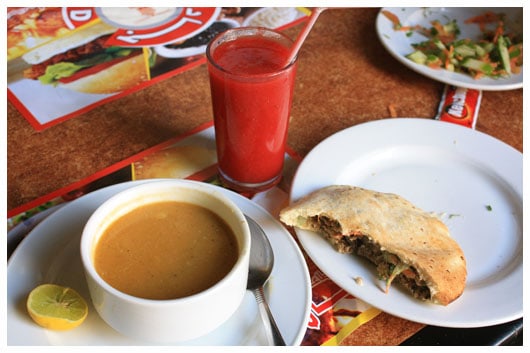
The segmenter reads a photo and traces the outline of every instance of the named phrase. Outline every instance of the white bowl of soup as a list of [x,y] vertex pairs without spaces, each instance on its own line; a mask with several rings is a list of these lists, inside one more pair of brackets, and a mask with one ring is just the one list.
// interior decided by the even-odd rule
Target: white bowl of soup
[[230,318],[242,302],[246,289],[250,248],[250,236],[248,224],[241,210],[215,186],[199,182],[180,180],[156,180],[127,189],[115,195],[102,204],[91,216],[84,227],[81,240],[81,256],[91,298],[95,308],[103,320],[116,330],[126,336],[153,342],[180,342],[200,337],[212,331]]

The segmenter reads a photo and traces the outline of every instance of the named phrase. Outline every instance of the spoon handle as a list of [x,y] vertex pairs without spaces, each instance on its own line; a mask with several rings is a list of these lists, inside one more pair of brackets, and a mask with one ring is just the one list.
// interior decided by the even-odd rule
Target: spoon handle
[[257,301],[259,310],[267,328],[269,338],[272,337],[272,341],[275,346],[286,346],[285,342],[278,328],[270,310],[267,302],[265,298],[262,285],[252,291]]

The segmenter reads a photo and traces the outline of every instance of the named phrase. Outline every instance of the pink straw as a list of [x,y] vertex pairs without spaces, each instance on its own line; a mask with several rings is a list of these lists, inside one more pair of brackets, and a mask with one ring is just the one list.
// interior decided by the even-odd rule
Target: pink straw
[[309,33],[321,12],[327,9],[322,7],[318,7],[313,9],[313,10],[308,21],[303,29],[300,33],[298,37],[291,50],[291,52],[288,58],[287,63],[291,63],[297,55],[302,45]]

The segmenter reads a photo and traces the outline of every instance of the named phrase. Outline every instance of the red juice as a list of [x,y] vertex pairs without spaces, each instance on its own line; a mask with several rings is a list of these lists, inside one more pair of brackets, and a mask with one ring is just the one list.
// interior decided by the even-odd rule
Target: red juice
[[218,159],[221,177],[227,186],[243,191],[258,191],[272,186],[280,180],[283,166],[288,123],[292,99],[296,67],[296,63],[286,64],[292,42],[286,37],[270,29],[239,29],[244,35],[225,34],[236,30],[231,30],[212,41],[207,50]]

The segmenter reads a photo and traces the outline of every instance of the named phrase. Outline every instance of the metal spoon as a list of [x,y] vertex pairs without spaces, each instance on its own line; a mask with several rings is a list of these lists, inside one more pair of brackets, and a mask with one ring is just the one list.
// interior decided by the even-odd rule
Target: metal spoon
[[263,286],[268,279],[273,268],[274,258],[272,248],[262,228],[250,217],[246,216],[251,235],[251,245],[247,289],[253,292],[256,299],[261,316],[265,324],[269,339],[272,340],[273,345],[282,346],[286,345],[276,324],[268,305],[264,295]]

